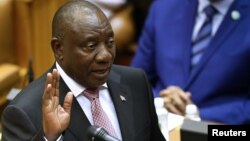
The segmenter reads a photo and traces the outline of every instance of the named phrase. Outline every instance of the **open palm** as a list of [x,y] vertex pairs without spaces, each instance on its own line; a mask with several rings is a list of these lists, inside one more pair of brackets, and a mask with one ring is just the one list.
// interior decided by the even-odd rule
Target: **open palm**
[[52,73],[48,73],[47,76],[43,98],[43,104],[42,108],[43,114],[43,128],[45,136],[48,140],[54,140],[58,138],[64,130],[68,127],[70,120],[71,105],[72,105],[73,94],[70,91],[66,96],[64,101],[63,108],[59,103],[59,82],[60,76],[57,70],[55,68]]

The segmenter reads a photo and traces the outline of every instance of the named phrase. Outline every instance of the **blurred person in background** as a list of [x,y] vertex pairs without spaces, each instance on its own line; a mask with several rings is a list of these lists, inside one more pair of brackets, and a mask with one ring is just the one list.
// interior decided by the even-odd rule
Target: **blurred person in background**
[[115,64],[128,65],[129,65],[134,54],[137,48],[137,43],[139,35],[140,37],[142,27],[143,27],[145,19],[147,15],[149,7],[152,1],[153,0],[91,0],[89,1],[97,5],[104,13],[108,18],[111,24],[115,34],[116,44],[117,48],[116,53],[117,51],[117,56],[115,60]]
[[186,105],[192,103],[198,106],[201,118],[203,120],[219,122],[229,124],[250,124],[250,30],[249,26],[250,22],[250,0],[157,0],[152,3],[151,8],[139,41],[138,49],[132,61],[131,66],[144,69],[146,72],[153,87],[155,97],[159,96],[164,98],[165,106],[168,111],[181,115],[185,115],[185,109]]

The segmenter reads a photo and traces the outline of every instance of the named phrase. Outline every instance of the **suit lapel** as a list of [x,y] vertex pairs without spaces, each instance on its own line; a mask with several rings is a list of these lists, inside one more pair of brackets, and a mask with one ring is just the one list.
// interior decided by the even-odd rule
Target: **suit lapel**
[[[123,140],[133,140],[134,136],[133,119],[133,104],[131,96],[130,89],[124,85],[120,84],[120,75],[112,71],[111,70],[110,76],[108,82],[109,91],[115,107],[118,119]],[[64,138],[67,138],[67,134],[71,134],[75,136],[78,140],[87,140],[86,137],[87,130],[90,125],[91,125],[89,121],[84,113],[81,108],[75,97],[74,97],[72,105],[71,116],[70,124],[68,128],[64,133]],[[59,100],[61,105],[63,105],[64,99],[67,92],[70,91],[68,87],[62,79],[60,79],[60,93]]]
[[[75,97],[74,96],[73,100],[71,112],[71,117],[69,126],[63,134],[64,134],[64,139],[67,139],[67,134],[72,134],[79,140],[87,140],[87,130],[90,125],[91,125],[89,121],[81,108]],[[60,79],[60,94],[59,101],[60,99],[60,104],[63,105],[64,99],[66,95],[66,93],[70,91],[68,87],[62,79]]]
[[120,84],[120,76],[114,72],[111,72],[110,75],[108,82],[109,91],[113,100],[117,115],[123,140],[128,141],[133,140],[134,134],[133,135],[134,131],[133,124],[134,123],[133,119],[134,119],[132,115],[133,115],[133,102],[131,96],[130,89],[124,85]]
[[245,11],[244,13],[245,8],[244,6],[239,4],[240,3],[239,1],[235,1],[232,5],[235,5],[231,7],[230,7],[226,15],[213,39],[212,38],[211,43],[204,53],[204,54],[198,65],[197,63],[197,65],[191,73],[187,84],[185,88],[188,89],[188,88],[192,82],[196,79],[205,66],[205,65],[212,57],[216,52],[222,45],[221,45],[234,30],[241,20],[233,20],[231,16],[232,11],[236,10],[237,11],[240,13],[242,19],[246,13]]
[[[188,35],[184,35],[185,40],[182,47],[182,49],[184,45],[183,54],[185,55],[180,57],[183,57],[183,64],[180,65],[183,66],[184,66],[184,72],[185,82],[187,82],[187,81],[190,76],[190,65],[191,59],[190,57],[191,47],[192,49],[191,44],[192,34],[196,18],[198,3],[198,1],[189,0],[187,4],[187,9],[185,17],[188,18],[185,20],[190,22],[183,22],[183,27],[185,27],[187,31],[185,32],[189,34]],[[188,11],[190,12],[187,12]]]
[[75,97],[73,102],[72,109],[70,124],[68,129],[69,131],[70,132],[75,135],[75,137],[79,140],[87,140],[87,131],[89,127],[90,125],[91,127],[91,125],[85,114],[82,110],[79,104],[76,99]]

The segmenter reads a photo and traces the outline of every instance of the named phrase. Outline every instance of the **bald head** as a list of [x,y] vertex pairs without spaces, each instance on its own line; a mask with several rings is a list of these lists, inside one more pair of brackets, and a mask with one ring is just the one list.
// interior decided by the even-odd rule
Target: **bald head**
[[56,62],[60,65],[67,75],[83,86],[90,88],[96,88],[103,84],[107,81],[109,72],[113,63],[116,54],[116,48],[114,38],[114,33],[108,19],[100,9],[94,5],[86,1],[82,0],[74,0],[67,3],[60,8],[56,13],[53,20],[52,25],[52,33],[51,46],[53,50]]
[[74,23],[75,25],[80,18],[83,21],[85,21],[91,18],[100,17],[106,18],[108,20],[104,14],[98,7],[91,3],[87,1],[83,0],[73,0],[65,4],[60,8],[57,11],[54,16],[52,23],[52,37],[55,37],[61,39],[64,37],[65,32],[71,28]]

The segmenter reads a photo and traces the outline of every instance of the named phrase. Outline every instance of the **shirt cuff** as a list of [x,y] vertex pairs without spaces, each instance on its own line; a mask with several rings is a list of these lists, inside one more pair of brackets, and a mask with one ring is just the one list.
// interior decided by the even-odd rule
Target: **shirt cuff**
[[[62,135],[60,135],[56,141],[62,141]],[[47,141],[48,141],[45,136],[44,135],[44,140]]]

